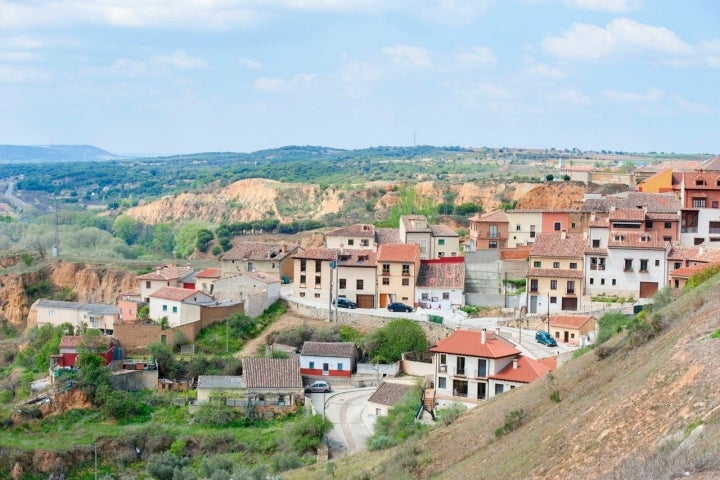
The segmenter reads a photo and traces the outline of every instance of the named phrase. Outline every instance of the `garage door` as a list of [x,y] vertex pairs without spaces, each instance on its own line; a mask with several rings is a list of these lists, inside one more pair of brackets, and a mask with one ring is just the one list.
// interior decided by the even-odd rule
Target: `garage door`
[[358,308],[374,308],[374,295],[357,295],[356,297],[356,301]]
[[562,310],[565,311],[576,311],[577,309],[577,298],[575,297],[566,297],[562,298]]
[[640,298],[648,298],[653,296],[658,290],[658,282],[640,282]]

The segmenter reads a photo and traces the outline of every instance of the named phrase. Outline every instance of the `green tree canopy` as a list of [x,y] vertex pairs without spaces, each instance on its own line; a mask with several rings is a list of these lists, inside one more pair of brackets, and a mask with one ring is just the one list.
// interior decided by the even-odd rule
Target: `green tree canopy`
[[113,232],[115,236],[125,241],[129,245],[135,244],[138,240],[142,232],[143,227],[143,223],[136,219],[128,215],[120,215],[115,220],[113,224]]
[[399,319],[391,321],[388,325],[376,330],[368,336],[364,343],[365,350],[370,358],[374,361],[382,363],[392,363],[400,360],[403,353],[408,352],[426,351],[428,348],[427,338],[423,330],[416,322],[406,319]]

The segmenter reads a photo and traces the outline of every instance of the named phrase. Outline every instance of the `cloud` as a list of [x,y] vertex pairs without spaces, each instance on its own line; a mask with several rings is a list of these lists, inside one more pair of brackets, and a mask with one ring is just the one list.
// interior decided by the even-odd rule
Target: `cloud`
[[453,52],[453,57],[465,66],[491,66],[497,63],[497,60],[492,49],[485,47],[474,47],[465,49]]
[[666,97],[665,93],[661,90],[655,87],[654,87],[643,93],[613,90],[606,90],[603,94],[606,99],[619,102],[642,103],[658,103],[664,101]]
[[201,69],[207,67],[207,63],[200,57],[190,57],[182,50],[177,50],[168,56],[160,56],[154,57],[153,61],[160,64],[164,64],[183,69]]
[[265,66],[259,61],[254,60],[245,58],[246,59],[240,59],[239,62],[244,68],[251,70],[262,70]]
[[26,84],[30,83],[31,84],[40,83],[49,80],[49,75],[45,72],[39,69],[33,68],[18,68],[0,64],[0,83]]
[[615,12],[625,12],[642,9],[643,5],[643,0],[564,0],[565,5],[573,8],[596,11]]
[[565,89],[556,93],[548,95],[547,99],[554,103],[570,104],[577,105],[587,105],[591,104],[591,100],[588,96],[577,91],[573,89]]
[[316,74],[301,73],[288,79],[276,77],[260,77],[255,80],[254,85],[256,89],[271,92],[276,92],[289,90],[303,87],[313,82],[316,78]]
[[169,55],[161,55],[153,57],[147,60],[135,60],[124,58],[116,59],[111,67],[112,73],[119,75],[131,77],[139,77],[157,71],[159,67],[168,67],[178,69],[201,69],[207,67],[207,62],[200,57],[191,57],[182,50],[177,50]]
[[612,20],[605,28],[590,24],[573,24],[572,28],[559,36],[546,37],[541,43],[542,48],[551,55],[566,59],[595,60],[612,55],[649,52],[672,56],[686,56],[694,54],[694,49],[682,40],[673,32],[665,28],[639,23],[626,18]]
[[557,67],[553,67],[544,63],[532,63],[523,69],[524,72],[527,76],[536,77],[548,78],[553,79],[560,79],[566,77],[563,71]]
[[37,60],[41,57],[37,54],[32,52],[14,51],[10,51],[4,52],[0,51],[0,60],[8,61],[13,62],[24,62]]
[[[489,7],[495,3],[494,0],[429,0],[419,7],[419,13],[421,17],[429,21],[452,25],[466,25],[471,24],[477,20]],[[407,9],[406,2],[402,6]]]
[[399,44],[399,45],[384,47],[381,49],[382,53],[386,54],[397,64],[404,66],[411,66],[424,68],[430,66],[432,62],[428,51],[424,48]]

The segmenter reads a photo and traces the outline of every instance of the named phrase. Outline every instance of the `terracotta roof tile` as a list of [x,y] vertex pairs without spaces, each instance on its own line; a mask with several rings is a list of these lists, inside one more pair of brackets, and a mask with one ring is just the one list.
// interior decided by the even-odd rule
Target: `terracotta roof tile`
[[370,402],[388,406],[393,406],[408,393],[412,392],[414,386],[407,384],[382,381],[375,392],[370,397],[367,401]]
[[136,277],[139,280],[153,280],[157,281],[178,280],[186,277],[192,274],[193,270],[191,266],[163,266],[152,272]]
[[594,321],[594,317],[589,315],[555,315],[550,317],[550,325],[555,327],[564,328],[579,329],[589,321]]
[[182,301],[198,293],[198,291],[192,289],[188,289],[176,287],[164,287],[149,295],[152,298],[157,298],[170,300],[177,301]]
[[422,262],[418,275],[417,286],[429,288],[455,288],[464,289],[465,277],[465,267],[464,263],[430,263]]
[[395,244],[402,243],[400,239],[399,232],[397,229],[391,228],[376,228],[376,244]]
[[274,259],[279,261],[292,254],[298,250],[299,246],[294,244],[278,243],[254,242],[240,242],[222,256],[222,260],[242,260],[257,261]]
[[374,225],[368,224],[355,224],[348,226],[339,228],[326,233],[325,232],[325,236],[340,236],[345,237],[349,236],[354,237],[366,237],[374,239],[375,233],[375,229]]
[[356,347],[354,343],[350,342],[319,342],[305,341],[300,355],[329,357],[348,358],[354,358],[356,354]]
[[420,247],[416,244],[384,244],[379,246],[377,258],[377,262],[414,262],[420,258]]
[[531,250],[530,257],[536,257],[541,256],[545,257],[568,258],[581,258],[586,243],[581,234],[571,233],[567,233],[564,239],[561,233],[552,233],[541,233],[537,235],[535,242]]
[[482,331],[456,330],[448,337],[437,342],[434,346],[430,348],[431,352],[463,355],[487,358],[499,358],[511,356],[521,353],[508,343],[491,333],[486,332],[486,342],[482,343]]
[[207,268],[195,274],[196,278],[220,278],[221,274],[221,269],[219,268]]
[[553,369],[545,363],[520,355],[517,360],[517,367],[512,362],[496,374],[490,377],[494,379],[508,381],[523,383],[529,383],[540,378]]
[[668,255],[668,260],[687,260],[696,258],[699,256],[700,248],[696,246],[673,246],[671,250]]
[[336,257],[336,249],[320,248],[313,248],[302,251],[291,256],[294,259],[303,259],[326,260],[334,260]]
[[77,348],[81,344],[83,336],[75,336],[65,335],[61,337],[59,348]]
[[406,232],[431,232],[430,227],[428,226],[426,217],[422,215],[402,215],[400,221],[404,224]]
[[571,278],[582,279],[583,275],[582,271],[577,269],[561,269],[539,268],[529,268],[527,275],[529,277],[558,278]]
[[246,358],[242,359],[243,374],[247,388],[275,388],[302,389],[302,378],[300,372],[300,363],[298,357],[286,359],[264,358]]
[[645,211],[641,209],[621,208],[623,209],[610,210],[608,217],[610,221],[618,221],[628,220],[640,222],[644,221],[645,217]]
[[645,249],[664,249],[666,245],[664,241],[659,237],[657,232],[611,232],[608,238],[608,248],[622,248]]
[[479,212],[473,217],[469,219],[476,222],[484,222],[501,223],[508,222],[508,216],[504,211],[499,210],[481,216]]

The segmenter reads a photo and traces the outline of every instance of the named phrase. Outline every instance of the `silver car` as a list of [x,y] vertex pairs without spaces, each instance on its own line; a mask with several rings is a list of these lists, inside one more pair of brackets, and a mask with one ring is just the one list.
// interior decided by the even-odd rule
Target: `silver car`
[[305,387],[305,393],[326,393],[332,390],[330,383],[325,381],[317,381],[311,384],[310,384]]

